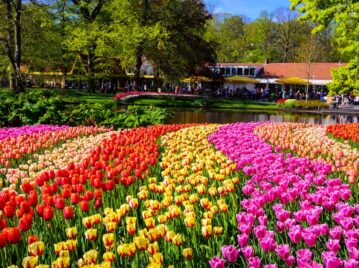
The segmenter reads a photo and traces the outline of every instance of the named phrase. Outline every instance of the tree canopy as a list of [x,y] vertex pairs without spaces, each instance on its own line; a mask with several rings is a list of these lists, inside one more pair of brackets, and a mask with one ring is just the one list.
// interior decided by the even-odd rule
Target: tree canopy
[[359,70],[359,33],[358,29],[359,17],[359,2],[350,0],[339,0],[335,1],[325,0],[291,0],[291,9],[297,9],[302,16],[301,19],[312,22],[315,25],[312,32],[317,33],[330,29],[333,29],[337,47],[343,58],[349,61],[348,65],[337,70],[333,71],[334,80],[330,87],[332,93],[348,93],[352,91],[359,93],[359,85],[357,81]]

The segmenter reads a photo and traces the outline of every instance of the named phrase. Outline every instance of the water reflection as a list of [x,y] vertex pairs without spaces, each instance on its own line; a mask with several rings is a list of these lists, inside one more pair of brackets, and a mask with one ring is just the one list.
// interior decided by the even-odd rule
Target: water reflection
[[171,119],[168,123],[219,123],[223,124],[226,123],[258,121],[268,121],[281,123],[282,122],[293,122],[306,123],[321,124],[325,125],[339,123],[355,123],[359,122],[359,114],[320,114],[298,113],[276,112],[266,112],[260,111],[250,112],[246,112],[235,110],[207,109],[183,109],[175,108],[171,110],[175,111],[175,118]]

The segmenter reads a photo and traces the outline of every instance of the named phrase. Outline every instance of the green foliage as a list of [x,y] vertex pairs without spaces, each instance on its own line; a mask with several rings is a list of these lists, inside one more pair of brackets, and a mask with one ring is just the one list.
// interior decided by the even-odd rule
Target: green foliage
[[47,124],[68,124],[73,126],[82,125],[93,125],[111,127],[116,129],[123,128],[130,128],[164,123],[166,119],[170,118],[173,114],[166,109],[150,106],[149,107],[129,106],[127,111],[114,111],[114,103],[82,103],[79,105],[70,105],[63,100],[55,91],[47,90],[33,90],[22,93],[16,95],[12,92],[8,90],[0,90],[0,127],[5,126],[14,126],[38,124],[38,123]]
[[284,104],[280,105],[280,107],[283,107],[289,109],[313,109],[328,108],[328,104],[324,102],[322,102],[318,100],[308,100],[310,101],[291,99],[289,99],[285,101]]
[[359,1],[339,0],[335,1],[327,0],[291,0],[292,6],[291,5],[292,10],[296,8],[302,15],[302,19],[312,22],[316,25],[314,32],[318,32],[334,27],[336,41],[338,48],[342,55],[342,57],[349,60],[349,65],[333,72],[334,79],[333,83],[329,86],[331,93],[348,93],[352,91],[358,92],[359,86],[358,82],[359,64],[359,33],[358,29],[359,17]]
[[338,94],[349,93],[353,92],[355,95],[359,95],[359,58],[356,58],[351,61],[344,67],[337,69],[332,70],[333,80],[333,82],[328,85],[329,90],[331,95]]
[[65,111],[65,102],[62,100],[51,91],[47,90],[34,90],[14,95],[11,91],[3,90],[0,94],[0,115],[1,125],[20,125],[41,123],[62,124],[66,123],[67,117]]
[[85,104],[81,104],[71,112],[69,122],[72,125],[94,125],[112,127],[116,129],[123,128],[132,128],[142,126],[154,125],[159,124],[163,124],[172,114],[167,109],[151,106],[128,106],[127,111],[118,111],[114,112],[112,107],[108,105],[96,103],[97,104],[91,104],[87,103]]

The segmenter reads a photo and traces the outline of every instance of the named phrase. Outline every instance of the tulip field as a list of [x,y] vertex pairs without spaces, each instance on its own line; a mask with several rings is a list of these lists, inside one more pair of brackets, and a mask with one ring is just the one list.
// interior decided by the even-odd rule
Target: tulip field
[[115,131],[107,128],[39,125],[0,129],[0,267],[47,268],[86,267],[90,268],[125,267],[249,267],[253,268],[298,267],[359,268],[359,195],[358,184],[359,154],[359,124],[323,126],[307,124],[265,122],[261,123],[161,125]]

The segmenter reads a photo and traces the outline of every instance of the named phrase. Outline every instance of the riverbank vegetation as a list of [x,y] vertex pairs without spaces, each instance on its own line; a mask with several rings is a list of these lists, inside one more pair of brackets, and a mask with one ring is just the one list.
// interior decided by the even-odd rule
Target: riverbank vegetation
[[116,129],[123,128],[130,128],[164,123],[166,119],[170,118],[172,113],[163,108],[151,106],[144,106],[138,107],[129,105],[126,109],[120,110],[116,108],[113,98],[109,97],[104,94],[83,94],[79,91],[58,92],[54,90],[40,89],[36,90],[32,89],[15,95],[11,90],[0,90],[0,126],[17,126],[37,124],[65,124],[73,126],[83,125],[90,126],[101,126],[112,127]]

